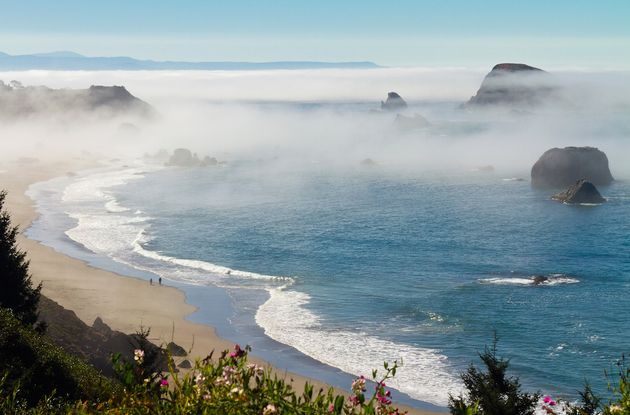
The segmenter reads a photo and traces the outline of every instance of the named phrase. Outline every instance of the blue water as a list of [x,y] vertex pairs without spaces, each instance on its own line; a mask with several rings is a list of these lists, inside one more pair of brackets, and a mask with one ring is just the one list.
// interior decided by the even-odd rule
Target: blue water
[[[609,152],[616,182],[600,189],[609,202],[600,206],[568,206],[549,200],[553,191],[535,191],[529,185],[529,161],[508,169],[511,160],[529,158],[533,148],[568,142],[621,149],[629,130],[625,113],[608,118],[580,114],[543,116],[540,127],[527,115],[515,123],[502,119],[490,121],[453,109],[452,103],[417,107],[433,124],[412,134],[392,134],[391,119],[366,112],[367,107],[356,104],[338,107],[346,123],[360,122],[373,127],[375,132],[340,123],[358,137],[323,137],[322,148],[295,139],[288,148],[298,151],[305,143],[313,154],[287,157],[287,149],[271,147],[265,160],[250,161],[235,155],[222,167],[179,169],[126,161],[124,165],[95,169],[33,186],[30,194],[36,199],[40,216],[27,235],[92,264],[137,278],[163,278],[166,284],[185,290],[188,301],[200,308],[190,319],[215,326],[220,334],[232,340],[253,345],[254,352],[280,367],[347,387],[355,375],[368,374],[385,360],[403,359],[403,366],[392,385],[405,394],[403,401],[417,400],[444,407],[449,393],[460,392],[459,375],[498,334],[498,354],[511,359],[511,369],[526,388],[573,399],[587,378],[599,393],[607,390],[603,371],[630,349],[630,216],[630,177],[619,172],[620,152]],[[495,171],[471,171],[463,166],[476,160],[501,160]],[[355,159],[364,151],[391,161],[373,167],[361,166]],[[321,105],[313,104],[296,108],[308,114],[307,120],[329,122],[328,116],[317,119]],[[274,104],[268,111],[294,110],[294,102],[285,107]],[[543,285],[533,285],[534,275],[549,277]],[[531,144],[520,156],[519,141]]]
[[[504,181],[500,173],[455,173],[443,175],[379,168],[298,168],[277,170],[262,163],[238,163],[224,168],[156,171],[114,190],[119,204],[150,217],[143,248],[167,257],[200,260],[238,270],[291,278],[293,282],[281,292],[308,294],[306,300],[291,306],[317,318],[317,324],[296,325],[286,332],[289,339],[305,330],[321,330],[321,343],[312,354],[321,359],[333,342],[346,341],[366,358],[380,358],[377,339],[422,350],[436,351],[447,358],[442,368],[447,385],[492,341],[494,331],[499,335],[499,354],[511,358],[511,368],[526,388],[573,397],[586,378],[601,391],[605,389],[603,370],[630,348],[630,333],[627,316],[630,309],[630,220],[627,213],[630,202],[630,186],[622,180],[600,190],[610,201],[603,206],[567,206],[549,200],[549,192],[531,190],[529,181]],[[267,298],[260,287],[241,282],[244,287],[260,288],[257,296],[241,289],[241,298],[253,298],[249,313]],[[537,286],[524,283],[533,275],[549,275],[553,284]],[[357,347],[352,338],[335,339],[335,332],[354,333],[368,339]],[[411,396],[430,401],[419,383],[407,391]],[[237,294],[239,282],[232,282],[229,288]],[[244,331],[251,325],[251,318],[241,326]],[[433,402],[443,402],[444,395]]]

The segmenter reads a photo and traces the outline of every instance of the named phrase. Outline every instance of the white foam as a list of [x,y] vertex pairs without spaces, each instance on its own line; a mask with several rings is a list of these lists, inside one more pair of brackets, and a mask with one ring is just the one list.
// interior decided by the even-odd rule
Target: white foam
[[500,277],[488,278],[477,280],[483,284],[507,285],[536,286],[538,285],[543,286],[553,286],[563,284],[572,284],[581,282],[577,279],[562,274],[553,274],[545,277],[546,279],[540,282],[536,282],[536,276],[526,277]]
[[398,371],[395,378],[387,383],[391,386],[407,394],[413,398],[438,405],[447,405],[449,393],[458,394],[462,389],[458,376],[451,371],[447,357],[437,350],[416,347],[379,338],[366,333],[343,330],[327,330],[318,317],[305,307],[311,297],[304,293],[282,287],[269,289],[270,298],[258,310],[255,317],[256,323],[264,329],[266,335],[280,342],[291,346],[317,360],[355,375],[371,376],[372,369],[382,367],[379,362],[398,360],[403,360],[403,365]]
[[234,269],[222,266],[199,260],[185,259],[167,256],[154,251],[147,250],[142,246],[140,238],[134,241],[133,248],[134,252],[151,259],[180,266],[203,271],[213,274],[217,274],[240,278],[257,280],[293,282],[293,278],[283,276],[267,275]]

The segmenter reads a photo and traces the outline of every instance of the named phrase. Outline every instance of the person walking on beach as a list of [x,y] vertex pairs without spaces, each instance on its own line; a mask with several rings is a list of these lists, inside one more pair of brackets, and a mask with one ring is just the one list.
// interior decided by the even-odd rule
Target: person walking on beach
[[160,276],[159,278],[158,282],[159,280],[159,285],[162,285],[162,279]]
[[153,281],[151,277],[149,281],[151,286],[152,284],[153,286]]

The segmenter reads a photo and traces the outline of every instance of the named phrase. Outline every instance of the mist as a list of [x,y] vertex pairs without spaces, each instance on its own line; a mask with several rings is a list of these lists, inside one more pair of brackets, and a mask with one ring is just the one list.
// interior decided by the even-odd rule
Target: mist
[[[1,159],[29,156],[43,158],[90,155],[97,158],[132,158],[163,149],[188,148],[201,156],[209,155],[225,162],[265,160],[276,169],[312,166],[330,166],[358,169],[362,160],[371,159],[379,169],[409,169],[420,172],[469,172],[480,166],[493,166],[500,175],[525,177],[538,157],[548,148],[570,146],[597,146],[608,155],[615,178],[630,177],[629,149],[630,74],[626,72],[555,72],[543,77],[523,77],[518,81],[529,86],[553,87],[553,94],[540,105],[530,109],[499,108],[465,109],[461,105],[476,93],[486,73],[462,68],[425,69],[384,68],[365,70],[223,71],[148,71],[144,72],[108,71],[89,72],[35,71],[0,73],[0,79],[6,82],[17,80],[26,85],[45,85],[52,88],[87,88],[91,85],[124,85],[132,94],[153,106],[158,115],[151,119],[58,111],[15,120],[3,120],[0,125],[4,146]],[[430,125],[417,128],[400,128],[396,122],[397,112],[381,111],[380,104],[390,90],[398,92],[410,106],[402,112],[407,118],[420,114]]]

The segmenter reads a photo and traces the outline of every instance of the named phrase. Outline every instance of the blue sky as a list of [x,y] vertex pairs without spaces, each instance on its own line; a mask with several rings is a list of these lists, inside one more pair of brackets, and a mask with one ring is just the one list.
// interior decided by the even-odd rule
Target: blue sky
[[543,66],[630,68],[630,0],[530,0],[519,2],[507,0],[377,1],[364,0],[272,1],[198,1],[188,0],[172,1],[120,0],[98,1],[56,0],[0,1],[0,51],[14,54],[58,50],[70,50],[89,55],[126,55],[142,58],[184,60],[239,60],[258,61],[281,60],[369,60],[386,65],[415,66],[487,66],[499,61],[522,61]]

